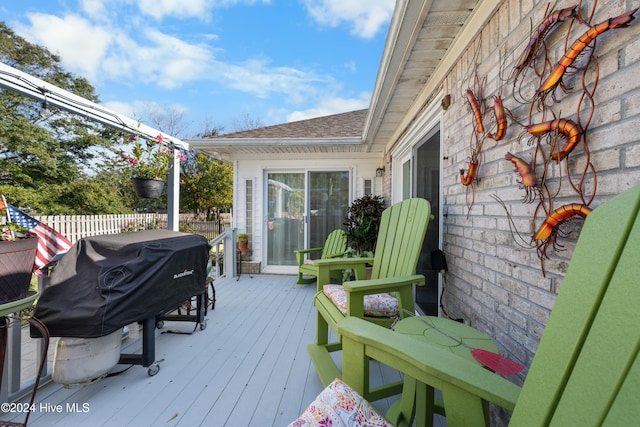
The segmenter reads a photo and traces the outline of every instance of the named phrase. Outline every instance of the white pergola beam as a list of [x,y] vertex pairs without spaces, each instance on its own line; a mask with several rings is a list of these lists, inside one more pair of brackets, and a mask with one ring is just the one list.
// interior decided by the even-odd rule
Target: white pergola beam
[[[121,130],[141,135],[148,138],[154,138],[161,133],[164,141],[178,148],[188,150],[189,146],[186,142],[141,123],[134,119],[125,116],[49,83],[25,73],[19,70],[0,62],[0,86],[57,107],[64,110],[90,119],[105,125]],[[174,150],[174,167],[170,171],[168,179],[168,229],[177,231],[179,215],[179,164],[178,153]]]

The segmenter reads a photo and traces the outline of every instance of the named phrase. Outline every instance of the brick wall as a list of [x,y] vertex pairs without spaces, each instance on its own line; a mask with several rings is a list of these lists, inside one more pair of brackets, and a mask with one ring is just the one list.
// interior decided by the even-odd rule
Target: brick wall
[[[530,69],[520,85],[506,80],[528,40],[531,26],[542,21],[548,3],[513,0],[505,2],[460,59],[443,84],[444,94],[451,94],[452,104],[443,114],[443,155],[446,159],[443,172],[444,204],[444,249],[447,254],[449,267],[444,298],[445,307],[451,317],[462,319],[492,336],[503,353],[529,366],[561,285],[581,226],[579,221],[566,224],[562,229],[565,234],[557,240],[563,251],[547,250],[544,277],[536,250],[531,247],[531,236],[546,216],[542,206],[556,208],[567,203],[588,203],[593,209],[612,196],[640,182],[640,20],[633,21],[629,28],[611,30],[598,37],[594,53],[598,63],[597,73],[593,61],[585,72],[581,71],[564,79],[569,92],[556,91],[558,100],[547,97],[544,114],[519,98],[530,98],[541,82]],[[530,162],[536,151],[535,144],[529,146],[522,124],[551,120],[553,114],[578,121],[577,110],[582,124],[587,125],[586,146],[580,143],[569,157],[568,165],[547,163],[547,183],[549,190],[542,205],[520,201],[524,194],[512,163],[503,158],[508,151]],[[487,138],[483,144],[477,185],[466,187],[460,183],[459,169],[468,169],[473,138],[473,116],[464,95],[467,88],[474,88],[475,74],[484,82],[482,89],[488,110],[493,104],[492,95],[501,95],[505,105],[512,113],[505,139],[499,142]],[[563,53],[567,32],[569,45],[587,29],[575,21],[572,27],[567,22],[554,29],[547,39],[547,54],[553,66]],[[638,1],[599,1],[591,23],[596,24],[640,6]],[[536,172],[540,176],[546,165],[539,156],[549,148],[544,142],[537,155]],[[593,2],[583,2],[581,12],[587,18],[591,12]],[[594,94],[581,99],[583,74],[586,88]],[[582,191],[573,189],[566,176],[571,177],[575,185],[582,180]],[[493,132],[491,112],[486,111],[485,122]],[[576,3],[561,0],[555,7],[564,8]],[[510,225],[509,216],[521,236],[515,235]],[[524,373],[514,382],[523,382]],[[504,202],[504,208],[493,196]],[[588,159],[594,167],[586,167]]]

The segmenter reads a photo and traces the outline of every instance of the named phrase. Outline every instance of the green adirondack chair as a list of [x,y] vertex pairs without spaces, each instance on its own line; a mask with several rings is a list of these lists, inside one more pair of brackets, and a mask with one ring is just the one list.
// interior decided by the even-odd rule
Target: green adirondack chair
[[586,219],[559,294],[522,389],[506,379],[440,348],[356,318],[346,318],[337,326],[343,340],[343,380],[359,393],[365,392],[369,357],[404,372],[405,384],[402,401],[387,414],[391,422],[400,425],[416,413],[418,425],[429,425],[437,408],[433,399],[433,388],[441,389],[448,426],[488,426],[487,401],[513,412],[510,422],[511,426],[544,426],[635,425],[640,419],[640,274],[640,185],[597,207]]
[[[297,284],[309,284],[315,281],[318,274],[318,268],[313,260],[305,259],[305,255],[321,252],[321,259],[327,259],[344,256],[346,252],[347,238],[344,230],[338,229],[331,232],[326,239],[323,247],[313,248],[294,251],[298,265],[298,279]],[[330,278],[342,280],[342,273],[339,271],[333,271]],[[310,278],[304,276],[315,276]]]
[[[426,199],[415,198],[403,201],[385,209],[382,215],[373,258],[344,258],[320,260],[316,262],[318,269],[318,291],[314,299],[314,304],[317,309],[317,333],[316,342],[308,346],[308,350],[322,383],[326,386],[336,378],[340,378],[340,372],[330,353],[341,349],[339,338],[337,342],[329,342],[329,326],[337,333],[337,323],[346,316],[355,316],[382,326],[390,327],[397,315],[405,317],[404,309],[414,312],[413,285],[424,285],[424,276],[415,273],[428,223],[431,218],[430,205]],[[344,282],[341,288],[333,286],[332,293],[333,299],[323,291],[329,282],[330,271],[349,269],[355,270],[356,281]],[[390,385],[365,393],[365,398],[374,399],[399,393],[402,383]],[[377,317],[367,315],[365,304],[375,305],[382,302]],[[396,298],[398,307],[395,313],[387,312],[385,304],[391,302],[389,294]],[[366,263],[373,264],[370,280],[366,280]],[[342,309],[334,302],[342,299],[344,303]]]

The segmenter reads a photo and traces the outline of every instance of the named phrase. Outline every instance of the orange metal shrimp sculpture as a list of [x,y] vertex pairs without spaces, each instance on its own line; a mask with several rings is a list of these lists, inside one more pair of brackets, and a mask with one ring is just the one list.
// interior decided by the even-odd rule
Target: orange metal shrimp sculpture
[[539,193],[540,189],[535,173],[532,167],[522,159],[509,152],[505,155],[505,159],[511,161],[514,165],[521,178],[521,185],[525,190],[525,195],[523,199],[523,203],[529,203],[533,201]]
[[524,72],[526,68],[530,66],[534,59],[538,54],[543,45],[545,38],[555,25],[564,21],[570,17],[576,16],[577,10],[577,5],[563,9],[554,11],[545,17],[531,36],[528,44],[514,68],[514,80],[518,80],[519,76]]
[[592,210],[588,206],[581,204],[573,203],[571,204],[564,205],[551,212],[543,223],[536,232],[533,238],[536,241],[543,241],[551,239],[555,240],[555,236],[558,228],[562,224],[574,219],[580,218],[584,219]]
[[463,185],[466,186],[470,185],[476,178],[477,170],[479,162],[474,158],[471,159],[469,167],[465,177],[465,169],[460,169],[460,180]]
[[466,95],[467,101],[468,101],[475,118],[476,124],[476,128],[477,132],[482,133],[484,132],[483,120],[483,116],[480,104],[474,93],[471,89],[466,89]]
[[533,237],[541,263],[543,275],[545,274],[543,259],[548,258],[546,254],[549,244],[553,245],[554,249],[558,250],[557,238],[559,227],[563,224],[570,221],[578,219],[585,219],[592,210],[587,205],[573,203],[562,206],[550,213]]
[[541,136],[548,133],[556,132],[564,136],[566,140],[566,142],[560,150],[551,153],[552,160],[561,161],[569,155],[581,140],[583,133],[582,127],[577,123],[567,119],[558,119],[536,124],[525,126],[525,130],[530,134],[534,136]]
[[560,60],[545,81],[541,85],[537,91],[539,95],[543,95],[553,89],[562,82],[562,78],[566,71],[583,52],[596,38],[599,35],[610,29],[621,28],[628,27],[629,23],[635,19],[633,15],[639,9],[634,10],[605,21],[592,27],[573,43],[569,49]]
[[496,133],[488,133],[487,136],[497,141],[502,140],[506,134],[507,124],[507,120],[504,106],[502,100],[502,99],[499,95],[493,97],[494,102],[493,109],[497,124],[497,129]]

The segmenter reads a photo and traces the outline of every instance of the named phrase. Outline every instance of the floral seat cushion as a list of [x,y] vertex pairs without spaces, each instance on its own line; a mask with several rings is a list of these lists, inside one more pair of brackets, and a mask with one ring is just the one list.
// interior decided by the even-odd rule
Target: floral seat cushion
[[[393,317],[398,315],[398,300],[394,297],[388,294],[377,294],[373,295],[368,295],[364,296],[364,315],[372,317]],[[324,285],[323,290],[324,294],[335,304],[345,316],[347,312],[347,305],[346,292],[341,285]]]
[[292,422],[288,427],[328,426],[337,427],[341,426],[348,427],[364,426],[371,427],[392,427],[368,402],[341,380],[336,379],[320,393],[299,418]]

